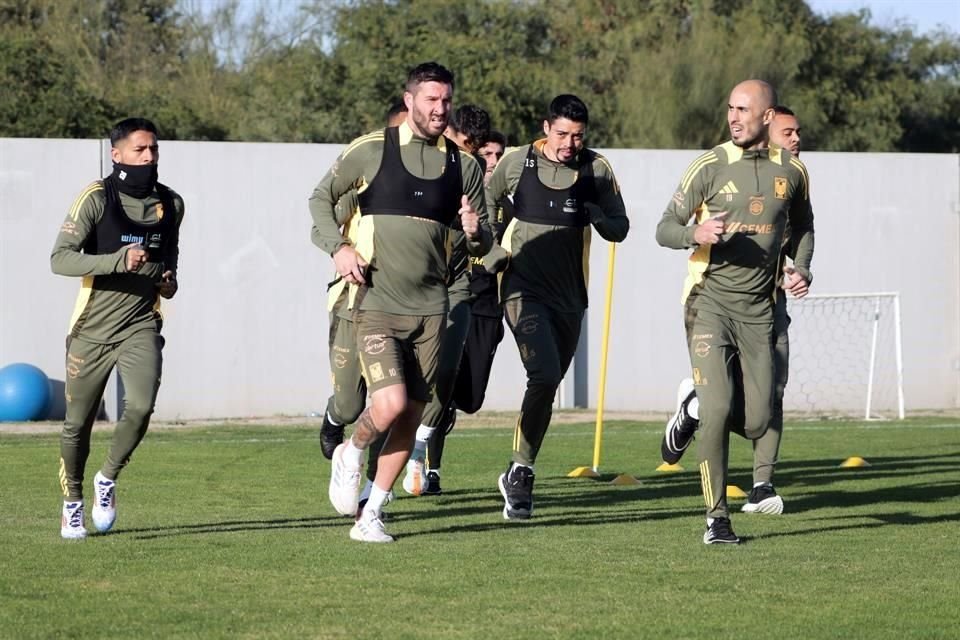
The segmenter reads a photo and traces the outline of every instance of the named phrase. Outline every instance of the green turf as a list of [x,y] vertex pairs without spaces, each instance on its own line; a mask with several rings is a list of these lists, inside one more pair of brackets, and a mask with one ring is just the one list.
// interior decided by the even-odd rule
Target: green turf
[[[537,468],[534,518],[528,522],[504,522],[495,481],[508,460],[512,434],[504,418],[503,427],[454,430],[447,444],[442,497],[401,498],[389,506],[388,531],[398,537],[393,545],[364,545],[348,539],[350,520],[336,516],[326,498],[329,464],[320,457],[314,426],[230,426],[151,431],[119,483],[119,518],[114,531],[75,543],[60,538],[56,435],[0,435],[3,478],[0,542],[0,638],[207,638],[958,638],[960,584],[960,423],[949,418],[923,418],[900,423],[810,422],[788,424],[777,484],[787,507],[782,517],[740,514],[737,501],[732,523],[744,542],[739,547],[702,545],[703,509],[693,452],[683,461],[688,471],[673,475],[658,474],[660,424],[617,422],[606,424],[600,480],[568,479],[565,473],[592,460],[593,424],[554,425],[548,435]],[[748,443],[733,437],[731,482],[749,490],[751,462]],[[88,471],[88,484],[105,452],[108,434],[97,433]],[[621,471],[638,476],[642,485],[614,487],[606,481]],[[837,464],[849,455],[864,456],[873,466],[842,470]]]

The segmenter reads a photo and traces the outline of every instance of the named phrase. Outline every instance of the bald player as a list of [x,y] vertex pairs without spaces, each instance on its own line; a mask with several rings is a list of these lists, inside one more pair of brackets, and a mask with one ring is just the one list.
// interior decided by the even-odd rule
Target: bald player
[[[783,512],[784,504],[773,485],[774,472],[778,461],[783,428],[783,398],[789,370],[789,341],[788,330],[791,321],[787,312],[786,293],[800,299],[807,294],[812,277],[809,264],[787,263],[787,256],[792,260],[796,257],[791,243],[786,241],[782,250],[781,261],[783,265],[781,281],[776,290],[774,313],[775,390],[772,421],[763,436],[752,442],[754,455],[753,484],[747,500],[741,510],[746,513],[778,515]],[[666,462],[673,464],[678,462],[699,428],[698,403],[695,393],[691,396],[692,380],[681,381],[677,411],[668,422],[661,444],[661,455]],[[769,127],[770,143],[785,148],[795,157],[799,156],[801,127],[793,111],[781,104],[774,107],[774,117]]]
[[[769,145],[769,127],[775,116],[776,95],[771,85],[761,80],[746,80],[733,88],[728,101],[727,121],[731,139],[698,157],[685,172],[657,227],[656,239],[663,247],[692,250],[682,296],[686,333],[693,380],[678,392],[681,416],[693,398],[697,398],[700,429],[698,452],[702,491],[706,505],[707,527],[702,539],[705,544],[740,542],[732,528],[726,498],[730,430],[752,440],[762,437],[771,423],[775,383],[774,350],[774,295],[781,267],[780,258],[788,229],[798,265],[809,266],[813,251],[813,221],[807,172],[801,161],[780,147]],[[667,447],[677,446],[671,440],[677,430],[668,425],[665,435]]]

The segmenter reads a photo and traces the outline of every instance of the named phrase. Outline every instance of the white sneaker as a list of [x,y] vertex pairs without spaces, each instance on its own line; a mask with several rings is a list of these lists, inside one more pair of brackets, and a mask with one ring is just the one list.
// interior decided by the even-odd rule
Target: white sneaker
[[361,516],[355,523],[350,532],[350,538],[354,540],[363,542],[384,543],[394,542],[394,538],[385,533],[384,526],[382,520],[371,511],[367,510],[362,512]]
[[87,532],[84,526],[84,505],[82,500],[73,502],[64,501],[62,509],[61,528],[61,534],[62,538],[72,540],[83,539],[87,536]]
[[94,479],[95,502],[91,513],[93,524],[98,532],[108,532],[116,521],[116,483],[108,479],[98,471]]
[[423,457],[415,457],[412,454],[406,465],[406,473],[402,485],[405,492],[414,496],[420,496],[426,484],[426,470]]
[[331,475],[328,494],[331,503],[337,512],[343,515],[354,515],[358,507],[358,495],[360,487],[362,464],[356,468],[347,467],[343,460],[343,452],[348,443],[344,442],[337,446],[332,456]]

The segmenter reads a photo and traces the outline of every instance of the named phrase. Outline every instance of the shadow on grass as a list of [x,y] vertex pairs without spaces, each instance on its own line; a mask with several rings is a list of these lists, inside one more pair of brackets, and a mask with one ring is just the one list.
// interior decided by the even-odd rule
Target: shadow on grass
[[804,460],[781,462],[778,466],[776,475],[778,483],[815,485],[832,483],[838,480],[859,479],[882,479],[908,475],[913,476],[955,472],[960,472],[960,451],[919,456],[887,457],[869,457],[869,467],[841,468],[839,460]]
[[955,513],[930,516],[921,516],[906,512],[894,512],[864,515],[854,515],[831,517],[830,520],[845,519],[854,519],[862,521],[855,524],[840,524],[774,532],[754,535],[749,538],[740,538],[744,540],[765,540],[786,537],[823,534],[823,533],[875,528],[879,526],[918,526],[945,523],[960,522],[960,513]]
[[155,527],[147,527],[115,530],[101,535],[114,537],[131,536],[137,539],[152,539],[178,536],[255,531],[302,529],[313,529],[331,527],[341,527],[352,522],[350,518],[339,516],[317,517],[274,519],[225,521]]
[[[640,476],[639,486],[612,486],[613,473],[593,479],[553,476],[537,477],[535,495],[536,517],[524,522],[505,522],[500,515],[503,503],[493,478],[488,488],[449,489],[437,497],[404,498],[387,507],[389,523],[422,522],[420,530],[403,534],[403,538],[459,532],[483,532],[514,526],[525,527],[592,526],[701,517],[699,473],[694,472]],[[780,464],[777,474],[777,487],[785,487],[786,516],[822,509],[858,509],[869,505],[874,512],[894,503],[924,504],[960,498],[960,481],[926,478],[935,474],[960,473],[960,451],[927,456],[877,457],[870,460],[872,466],[855,469],[839,468],[836,460],[803,460]],[[343,528],[351,524],[349,517],[331,516],[226,521],[119,530],[105,535],[146,539],[252,531]],[[839,518],[856,518],[861,523],[821,526],[752,536],[758,539],[889,525],[919,525],[960,520],[960,514],[925,516],[904,512],[826,516],[822,519],[834,522]],[[689,500],[690,508],[664,504],[664,500]],[[483,519],[473,523],[449,522],[466,518]],[[731,503],[731,511],[739,512],[739,504]],[[863,483],[875,486],[857,490]],[[733,475],[751,471],[739,469]],[[890,484],[902,478],[904,484]]]

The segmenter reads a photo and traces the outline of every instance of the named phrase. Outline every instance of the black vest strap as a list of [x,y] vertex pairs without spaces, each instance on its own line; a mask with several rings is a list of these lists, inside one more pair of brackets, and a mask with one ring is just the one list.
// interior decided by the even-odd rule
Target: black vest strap
[[463,191],[458,145],[446,138],[446,164],[442,175],[435,179],[426,179],[412,175],[404,166],[401,158],[398,127],[391,127],[384,130],[384,148],[380,166],[375,176],[367,188],[359,194],[359,202],[362,215],[399,215],[430,219],[449,226],[456,220]]
[[584,157],[579,169],[577,180],[570,187],[563,189],[555,189],[548,187],[541,182],[538,175],[538,157],[533,145],[530,146],[513,199],[515,217],[522,221],[555,226],[586,227],[590,222],[590,217],[584,206],[584,202],[596,202],[596,192],[592,162],[595,154],[586,149],[580,152]]

